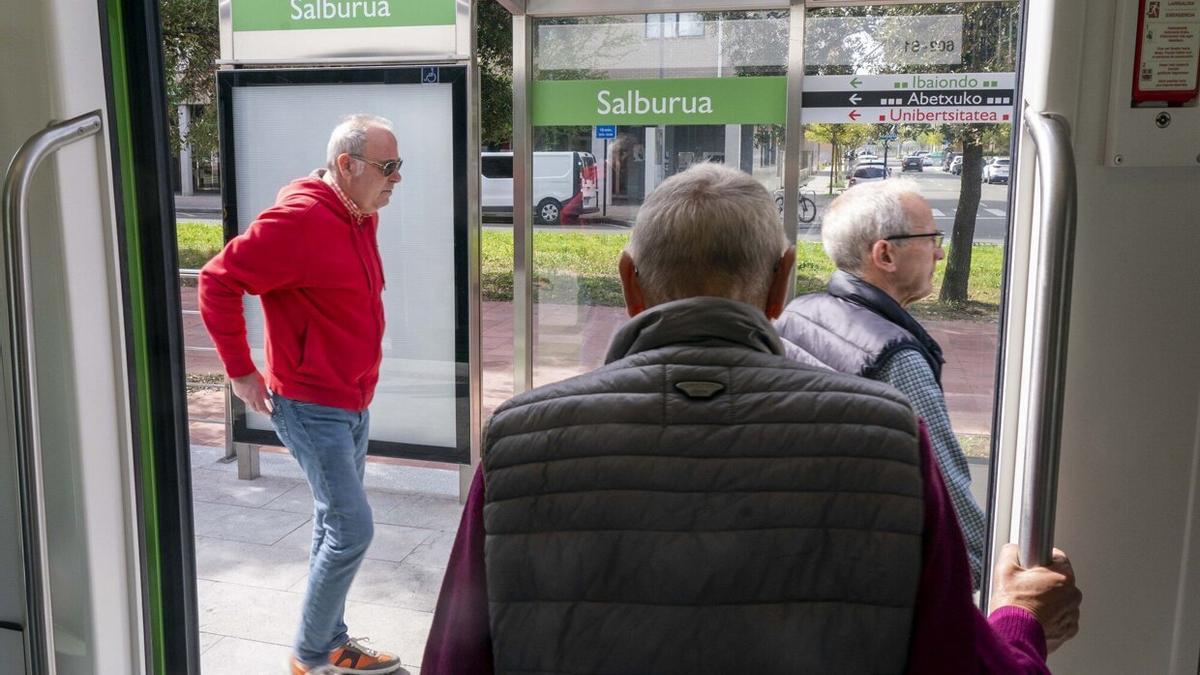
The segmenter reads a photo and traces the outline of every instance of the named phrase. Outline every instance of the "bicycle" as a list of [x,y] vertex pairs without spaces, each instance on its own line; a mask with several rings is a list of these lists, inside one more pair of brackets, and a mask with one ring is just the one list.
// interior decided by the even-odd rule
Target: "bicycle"
[[[800,223],[811,223],[815,218],[817,214],[817,209],[815,201],[815,190],[800,190],[798,196],[798,203],[797,218]],[[784,205],[782,193],[782,189],[776,190],[775,201],[781,217],[783,215]]]
[[799,195],[798,206],[798,220],[802,223],[811,223],[815,218],[817,213],[817,209],[815,201],[815,191],[810,190],[808,191],[801,191]]

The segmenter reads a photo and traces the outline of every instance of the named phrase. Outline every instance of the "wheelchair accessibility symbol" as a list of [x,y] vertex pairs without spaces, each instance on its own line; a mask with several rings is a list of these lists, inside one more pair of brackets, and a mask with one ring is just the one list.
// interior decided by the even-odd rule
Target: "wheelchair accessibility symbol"
[[421,83],[426,84],[432,84],[439,83],[439,67],[421,67]]

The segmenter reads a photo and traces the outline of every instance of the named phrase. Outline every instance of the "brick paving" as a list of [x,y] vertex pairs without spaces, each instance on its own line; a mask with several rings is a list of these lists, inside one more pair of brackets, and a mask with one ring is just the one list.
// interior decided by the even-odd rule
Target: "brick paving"
[[[998,327],[996,323],[967,321],[928,321],[924,324],[943,347],[947,361],[942,378],[954,429],[961,434],[989,434],[994,392]],[[623,308],[569,305],[537,305],[534,326],[535,354],[534,382],[538,385],[559,380],[601,366],[611,336],[627,317]],[[485,416],[512,394],[513,379],[512,326],[512,304],[508,302],[484,302],[481,314],[483,407]],[[222,371],[215,351],[201,351],[212,347],[198,315],[187,312],[196,309],[195,288],[184,287],[182,293],[185,344],[190,348],[185,354],[188,373],[219,375]],[[188,394],[189,414],[192,419],[222,420],[224,416],[223,395],[219,390],[197,390]],[[224,444],[224,424],[198,421],[191,424],[192,443],[199,445],[220,446]]]

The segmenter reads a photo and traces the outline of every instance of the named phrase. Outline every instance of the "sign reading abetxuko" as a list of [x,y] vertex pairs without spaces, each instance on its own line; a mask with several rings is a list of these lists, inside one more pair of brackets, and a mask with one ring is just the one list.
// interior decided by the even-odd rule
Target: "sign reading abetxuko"
[[234,31],[303,30],[329,28],[355,28],[454,25],[456,20],[455,0],[236,0],[232,5],[232,26]]

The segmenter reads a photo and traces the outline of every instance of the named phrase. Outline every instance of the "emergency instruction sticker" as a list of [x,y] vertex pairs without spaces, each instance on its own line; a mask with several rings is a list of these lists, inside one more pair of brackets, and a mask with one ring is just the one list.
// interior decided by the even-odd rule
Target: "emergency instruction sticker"
[[1200,67],[1200,0],[1147,0],[1143,6],[1140,62],[1137,77],[1137,88],[1143,92],[1195,90],[1197,86],[1197,72]]

